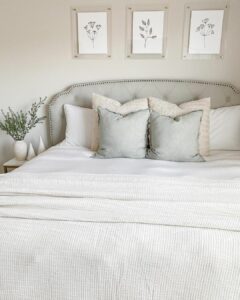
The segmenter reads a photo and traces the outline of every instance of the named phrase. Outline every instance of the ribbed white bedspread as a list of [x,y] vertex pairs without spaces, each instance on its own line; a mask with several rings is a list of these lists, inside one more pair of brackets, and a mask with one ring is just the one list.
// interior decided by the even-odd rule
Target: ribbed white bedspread
[[103,300],[146,300],[150,299],[165,300],[225,300],[240,299],[240,180],[209,180],[185,178],[169,178],[133,175],[105,175],[60,173],[44,174],[26,174],[18,172],[5,176],[0,176],[0,299],[7,300],[49,299],[64,300],[72,299]]

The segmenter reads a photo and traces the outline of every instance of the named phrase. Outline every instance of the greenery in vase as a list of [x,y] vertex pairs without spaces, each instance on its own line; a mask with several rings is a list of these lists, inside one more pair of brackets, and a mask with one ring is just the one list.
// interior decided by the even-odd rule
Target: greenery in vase
[[45,116],[39,117],[38,116],[38,112],[40,108],[45,102],[47,98],[46,96],[44,99],[40,98],[39,102],[34,102],[31,107],[29,111],[25,112],[24,113],[21,109],[19,112],[14,112],[9,106],[8,112],[6,113],[2,110],[1,110],[4,120],[0,122],[0,129],[4,131],[9,135],[16,141],[20,141],[24,139],[27,133],[29,133],[32,128],[36,127],[36,125],[43,122],[43,121],[46,117]]

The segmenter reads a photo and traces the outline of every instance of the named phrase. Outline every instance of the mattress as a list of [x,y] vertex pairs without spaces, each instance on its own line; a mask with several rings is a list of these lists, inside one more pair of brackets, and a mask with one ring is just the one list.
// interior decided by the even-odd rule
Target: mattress
[[206,162],[189,163],[179,162],[162,161],[146,159],[125,159],[121,158],[117,159],[99,159],[94,157],[94,153],[88,149],[69,145],[64,141],[56,146],[52,147],[34,159],[28,162],[14,172],[35,173],[59,173],[57,172],[87,174],[115,174],[138,175],[144,175],[164,177],[191,177],[215,179],[232,179],[240,177],[240,151],[212,151],[209,156],[205,157]]

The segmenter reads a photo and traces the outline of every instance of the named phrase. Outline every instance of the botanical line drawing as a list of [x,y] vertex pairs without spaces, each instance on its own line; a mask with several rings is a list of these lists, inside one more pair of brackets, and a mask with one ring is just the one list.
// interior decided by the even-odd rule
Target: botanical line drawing
[[215,27],[215,24],[213,24],[209,23],[210,19],[208,18],[204,18],[206,19],[203,19],[201,24],[196,28],[196,32],[199,32],[201,36],[203,36],[204,49],[205,47],[206,49],[206,37],[209,36],[216,34],[214,33],[216,32],[212,29]]
[[102,27],[102,25],[100,24],[95,23],[97,22],[91,21],[85,26],[84,27],[84,28],[86,31],[88,38],[91,40],[93,48],[94,48],[95,44],[95,40],[99,31]]
[[153,39],[157,38],[157,35],[153,35],[153,30],[151,26],[150,25],[150,20],[148,17],[147,21],[143,20],[142,19],[142,23],[139,27],[140,31],[140,35],[144,40],[144,48],[148,47],[147,46],[147,42],[149,39]]

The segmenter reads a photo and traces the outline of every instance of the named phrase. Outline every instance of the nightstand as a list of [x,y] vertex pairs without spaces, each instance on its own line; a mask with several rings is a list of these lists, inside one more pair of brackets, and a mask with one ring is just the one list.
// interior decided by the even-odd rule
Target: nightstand
[[12,159],[3,164],[4,172],[4,173],[8,173],[11,170],[13,170],[23,165],[26,161],[19,161],[15,159]]

